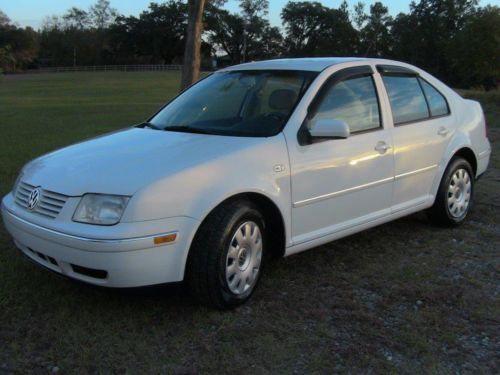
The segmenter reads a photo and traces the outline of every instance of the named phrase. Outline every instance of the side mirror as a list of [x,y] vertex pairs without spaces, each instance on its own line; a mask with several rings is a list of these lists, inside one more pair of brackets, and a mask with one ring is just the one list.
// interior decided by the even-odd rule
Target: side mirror
[[312,138],[318,138],[341,139],[347,139],[350,135],[350,130],[348,125],[344,121],[336,119],[321,119],[314,122],[309,130],[309,132]]

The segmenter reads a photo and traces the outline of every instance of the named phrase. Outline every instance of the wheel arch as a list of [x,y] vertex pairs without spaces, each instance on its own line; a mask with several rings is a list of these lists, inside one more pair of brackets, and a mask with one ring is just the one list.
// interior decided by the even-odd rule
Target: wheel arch
[[271,253],[272,257],[283,257],[285,253],[286,241],[286,224],[282,213],[277,204],[269,197],[261,193],[255,192],[240,192],[226,198],[209,210],[200,222],[193,234],[189,246],[189,250],[185,259],[184,266],[184,276],[186,273],[192,244],[195,237],[202,226],[212,212],[221,206],[231,201],[240,200],[247,200],[256,206],[263,215],[268,226],[266,229],[269,236]]
[[451,161],[458,156],[463,158],[469,162],[473,170],[474,177],[476,177],[478,165],[478,159],[476,154],[473,149],[469,136],[463,132],[457,132],[448,145],[439,164],[431,190],[431,194],[435,197],[444,174]]
[[[465,207],[465,211],[455,211],[461,215],[459,216],[453,215],[450,210],[454,208],[448,208],[450,198],[449,191],[450,175],[446,173],[449,169],[454,171],[456,170],[450,168],[457,162],[464,164],[463,160],[467,161],[472,169],[472,175],[470,181],[473,184],[477,170],[477,159],[472,149],[466,145],[458,148],[447,158],[447,162],[442,164],[442,173],[438,174],[439,178],[437,185],[437,188],[434,192],[434,204],[426,210],[428,217],[433,223],[446,227],[453,227],[462,223],[465,218],[469,208],[469,203]],[[461,210],[464,206],[462,203],[458,210]],[[442,185],[444,181],[446,181],[446,185]],[[471,196],[466,202],[470,202]]]
[[461,157],[467,161],[471,166],[473,170],[474,176],[475,178],[477,171],[477,160],[476,156],[471,148],[467,147],[463,147],[459,149],[458,149],[449,160],[447,165],[456,157]]

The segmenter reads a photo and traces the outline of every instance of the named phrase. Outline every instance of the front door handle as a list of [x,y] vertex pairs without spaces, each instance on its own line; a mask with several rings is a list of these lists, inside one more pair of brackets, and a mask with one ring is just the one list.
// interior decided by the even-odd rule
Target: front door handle
[[448,134],[449,131],[444,127],[440,127],[437,134],[444,137]]
[[379,141],[375,147],[375,150],[381,154],[385,154],[391,147],[384,142],[385,141]]

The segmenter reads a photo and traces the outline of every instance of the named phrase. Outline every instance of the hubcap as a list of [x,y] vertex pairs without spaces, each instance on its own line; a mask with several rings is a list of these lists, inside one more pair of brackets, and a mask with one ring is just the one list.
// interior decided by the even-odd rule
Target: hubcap
[[254,221],[247,221],[240,225],[233,235],[229,247],[226,259],[226,281],[231,292],[235,294],[242,294],[253,288],[257,280],[260,269],[262,258],[262,235],[259,227]]
[[464,215],[467,211],[470,203],[471,193],[471,180],[468,172],[464,169],[458,169],[452,176],[448,190],[448,196],[447,200],[449,212],[453,217],[458,218]]

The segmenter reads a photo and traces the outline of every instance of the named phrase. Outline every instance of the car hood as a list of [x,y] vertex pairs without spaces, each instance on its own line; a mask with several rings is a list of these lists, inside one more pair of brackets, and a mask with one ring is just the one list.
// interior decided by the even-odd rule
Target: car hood
[[263,138],[232,137],[152,130],[152,129],[133,128],[99,137],[58,150],[35,159],[24,168],[22,180],[35,186],[70,196],[80,196],[86,193],[94,193],[131,195],[141,188],[160,179],[172,176],[194,166],[209,162],[238,150],[253,146]]

